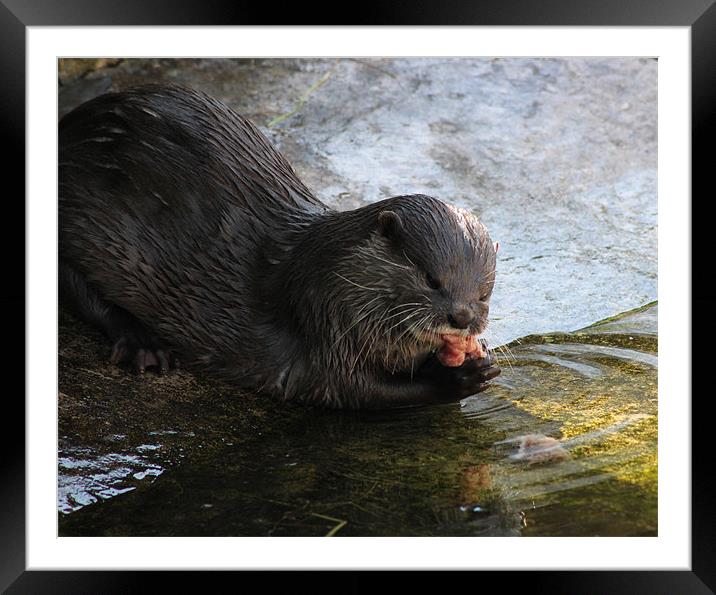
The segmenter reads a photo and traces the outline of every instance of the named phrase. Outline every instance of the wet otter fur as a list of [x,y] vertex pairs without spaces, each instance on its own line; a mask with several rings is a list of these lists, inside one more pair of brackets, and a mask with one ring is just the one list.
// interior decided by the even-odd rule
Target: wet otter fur
[[131,361],[140,373],[153,364],[165,372],[176,358],[248,390],[334,407],[389,407],[455,400],[482,391],[499,372],[491,357],[467,357],[463,365],[442,365],[437,356],[446,336],[475,337],[485,330],[495,275],[495,250],[486,229],[473,215],[425,195],[392,197],[352,211],[338,212],[327,207],[300,181],[289,164],[252,123],[206,94],[182,87],[152,85],[97,97],[66,115],[59,124],[59,243],[60,299],[82,317],[102,330],[113,344],[112,362]]

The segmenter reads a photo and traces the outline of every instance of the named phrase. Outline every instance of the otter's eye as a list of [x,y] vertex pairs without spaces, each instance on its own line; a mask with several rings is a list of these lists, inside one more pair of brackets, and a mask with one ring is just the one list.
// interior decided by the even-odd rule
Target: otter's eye
[[432,275],[428,274],[425,275],[427,285],[432,289],[437,290],[441,288],[441,284],[439,280],[435,279]]

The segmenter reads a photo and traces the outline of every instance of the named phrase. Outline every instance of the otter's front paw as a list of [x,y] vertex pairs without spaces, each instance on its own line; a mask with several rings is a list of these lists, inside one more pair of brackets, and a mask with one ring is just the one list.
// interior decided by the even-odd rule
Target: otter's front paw
[[122,362],[129,362],[136,374],[143,374],[147,368],[157,367],[160,374],[164,374],[172,367],[178,367],[178,360],[166,349],[160,347],[150,340],[140,338],[131,333],[125,333],[113,343],[110,362],[116,365]]
[[501,369],[495,365],[493,355],[487,352],[486,356],[482,358],[474,358],[466,359],[465,363],[461,366],[456,368],[446,368],[452,372],[452,380],[457,386],[462,398],[485,391],[489,386],[488,382],[496,377],[501,373]]
[[[443,359],[436,354],[428,360],[421,370],[424,375],[444,392],[447,398],[463,398],[486,390],[489,386],[488,382],[498,376],[502,370],[495,364],[493,355],[489,352],[485,341],[480,339],[481,351],[467,354],[462,364],[458,366],[444,366]],[[477,357],[478,353],[485,356]]]

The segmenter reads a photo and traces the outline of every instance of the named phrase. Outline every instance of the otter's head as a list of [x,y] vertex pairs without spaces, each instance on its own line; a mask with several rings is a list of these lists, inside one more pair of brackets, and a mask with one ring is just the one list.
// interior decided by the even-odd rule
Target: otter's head
[[357,259],[353,260],[353,275],[357,263],[361,270],[358,283],[375,289],[371,297],[379,297],[384,306],[381,326],[389,338],[386,359],[402,359],[406,361],[420,353],[441,346],[443,335],[477,336],[484,332],[487,326],[490,299],[495,281],[496,249],[485,227],[469,212],[448,205],[434,198],[419,195],[391,198],[376,205],[375,227],[367,242],[358,247]]

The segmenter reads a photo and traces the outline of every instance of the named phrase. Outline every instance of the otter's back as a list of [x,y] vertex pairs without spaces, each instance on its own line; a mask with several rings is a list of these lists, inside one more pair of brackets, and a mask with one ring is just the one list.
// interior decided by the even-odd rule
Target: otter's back
[[[109,190],[150,189],[151,193],[143,198],[141,205],[132,205],[133,209],[158,209],[167,205],[177,208],[219,209],[231,203],[253,209],[289,207],[311,210],[326,208],[298,178],[290,165],[255,126],[222,103],[200,92],[176,86],[149,85],[122,92],[103,95],[80,106],[62,119],[59,127],[60,175],[68,182],[76,174],[86,183],[104,181]],[[86,175],[92,172],[92,181]]]
[[[246,318],[253,296],[246,282],[255,268],[264,242],[292,223],[301,224],[327,209],[300,181],[289,164],[252,123],[205,94],[180,87],[150,86],[100,96],[64,116],[59,127],[59,228],[60,258],[77,270],[109,300],[127,309],[151,328],[165,335],[181,335],[182,322],[189,318],[205,322],[192,328],[193,333],[211,335],[213,323],[235,326],[239,335],[249,324]],[[207,341],[199,336],[190,338],[194,342]],[[167,300],[176,308],[168,312]]]

